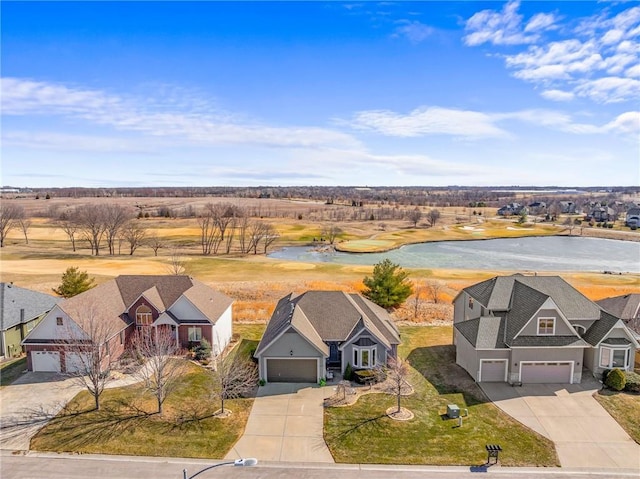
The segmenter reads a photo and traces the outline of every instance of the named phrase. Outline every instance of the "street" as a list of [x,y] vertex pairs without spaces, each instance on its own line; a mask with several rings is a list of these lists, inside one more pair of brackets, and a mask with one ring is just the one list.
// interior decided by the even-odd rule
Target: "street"
[[[231,479],[323,479],[332,478],[353,479],[418,479],[449,479],[477,477],[479,473],[500,478],[516,477],[526,479],[565,479],[569,478],[576,479],[596,478],[613,479],[638,477],[636,472],[579,471],[556,468],[505,468],[494,466],[487,469],[481,468],[458,467],[359,465],[340,465],[281,463],[262,463],[252,467],[235,467],[228,465],[214,468],[198,476],[202,479],[220,477]],[[185,467],[190,476],[217,461],[121,456],[79,455],[67,455],[32,453],[25,455],[2,451],[0,455],[0,476],[4,479],[127,479],[131,478],[182,479]]]

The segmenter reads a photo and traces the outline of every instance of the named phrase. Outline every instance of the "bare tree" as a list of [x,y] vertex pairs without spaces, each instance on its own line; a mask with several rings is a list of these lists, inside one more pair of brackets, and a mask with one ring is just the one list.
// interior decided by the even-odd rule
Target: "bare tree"
[[115,242],[122,227],[131,219],[131,215],[128,213],[126,208],[116,204],[109,204],[104,206],[104,224],[107,243],[110,255],[115,255]]
[[422,212],[417,206],[416,208],[410,211],[409,210],[408,217],[409,221],[413,224],[414,228],[417,227],[417,223],[419,222],[422,217]]
[[187,274],[187,270],[185,258],[179,254],[178,248],[173,247],[171,251],[168,268],[169,274],[174,275],[182,275]]
[[247,234],[248,237],[247,252],[252,251],[255,256],[257,253],[257,248],[259,244],[263,237],[263,223],[257,220],[249,222]]
[[214,397],[220,400],[220,412],[224,414],[225,400],[243,397],[249,393],[256,387],[258,376],[255,364],[250,361],[235,354],[230,354],[226,356],[219,354],[213,357],[212,364],[213,373],[212,378],[212,392]]
[[236,228],[237,224],[237,218],[234,216],[229,224],[224,238],[225,244],[225,249],[226,255],[230,253],[234,238]]
[[154,330],[146,329],[139,330],[134,337],[131,344],[136,355],[144,359],[145,363],[134,375],[143,383],[145,389],[155,397],[159,414],[163,415],[163,405],[167,398],[176,387],[185,367],[185,360],[177,357],[179,353],[179,347],[176,341],[174,333],[169,328],[154,328]]
[[575,223],[573,218],[571,217],[567,217],[563,223],[564,227],[565,226],[568,231],[570,236],[572,236],[573,229],[575,228]]
[[100,409],[100,397],[110,379],[108,372],[111,364],[110,348],[109,343],[114,339],[119,340],[118,336],[120,332],[108,319],[100,316],[101,312],[98,306],[94,304],[81,307],[73,311],[74,320],[64,318],[63,339],[58,340],[59,344],[65,347],[66,369],[66,376],[73,378],[73,382],[87,390],[93,396],[96,411]]
[[439,296],[441,292],[444,288],[444,284],[442,282],[435,280],[430,280],[426,282],[426,289],[429,295],[429,296],[433,303],[439,303]]
[[197,219],[200,230],[200,241],[203,255],[208,255],[217,250],[222,239],[218,225],[214,217],[214,210],[215,208],[213,204],[209,203],[205,207],[203,211]]
[[237,215],[236,208],[233,204],[226,202],[224,203],[218,203],[211,205],[212,204],[207,205],[219,234],[219,241],[213,243],[213,253],[217,254],[220,244],[225,240],[225,236],[229,227],[233,223],[236,216]]
[[153,249],[154,253],[154,257],[158,255],[158,250],[165,247],[166,246],[165,242],[154,233],[148,238],[147,242],[146,242],[149,247]]
[[57,222],[59,227],[65,232],[69,239],[71,243],[73,252],[77,251],[76,250],[76,238],[75,236],[78,231],[79,227],[76,216],[76,211],[75,210],[71,211],[66,211],[61,213],[59,217]]
[[238,222],[238,233],[240,250],[241,254],[246,254],[249,250],[249,240],[248,236],[250,221],[248,213],[245,211],[243,215],[239,217]]
[[29,244],[28,235],[28,231],[32,223],[31,219],[22,217],[18,221],[21,229],[25,238],[26,245],[27,244]]
[[105,209],[104,205],[98,205],[88,204],[76,209],[76,213],[75,218],[81,233],[88,242],[92,250],[92,254],[99,255],[102,239],[104,235],[106,227],[105,222]]
[[435,226],[441,215],[439,210],[435,209],[431,209],[428,213],[428,216],[427,216],[429,223],[431,227]]
[[414,319],[417,319],[420,308],[420,307],[422,300],[422,294],[423,294],[425,290],[425,286],[417,282],[414,288]]
[[264,248],[264,254],[267,254],[268,247],[276,241],[279,237],[279,235],[275,228],[270,223],[265,223],[263,226],[263,237],[262,237]]
[[341,228],[335,225],[327,225],[322,228],[321,233],[322,237],[327,239],[330,244],[334,244],[335,241],[339,235],[343,232]]
[[142,245],[145,239],[146,235],[146,230],[144,226],[134,219],[129,221],[124,225],[120,234],[121,238],[128,243],[129,247],[129,254],[133,255],[136,249]]
[[24,209],[20,206],[16,204],[8,204],[4,201],[0,203],[0,247],[3,247],[7,236],[10,231],[17,226],[20,219],[24,218]]
[[385,369],[386,381],[386,391],[396,397],[397,405],[396,413],[401,413],[401,399],[403,394],[406,394],[407,388],[410,386],[407,380],[409,373],[409,365],[407,361],[399,357],[397,358],[390,358]]

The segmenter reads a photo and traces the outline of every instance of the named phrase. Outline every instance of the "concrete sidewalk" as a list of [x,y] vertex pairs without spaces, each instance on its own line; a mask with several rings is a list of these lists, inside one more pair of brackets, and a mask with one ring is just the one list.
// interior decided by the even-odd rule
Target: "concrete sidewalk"
[[324,399],[333,393],[332,387],[321,387],[302,384],[271,383],[260,387],[249,417],[245,431],[243,435],[228,454],[226,459],[235,459],[241,457],[254,457],[262,461],[307,462],[334,463],[323,437]]
[[640,448],[621,427],[592,396],[601,386],[594,382],[586,381],[582,384],[535,384],[513,387],[504,383],[480,383],[481,387],[490,399],[502,410],[520,422],[553,441],[562,467],[591,469],[602,468],[616,468],[640,471]]

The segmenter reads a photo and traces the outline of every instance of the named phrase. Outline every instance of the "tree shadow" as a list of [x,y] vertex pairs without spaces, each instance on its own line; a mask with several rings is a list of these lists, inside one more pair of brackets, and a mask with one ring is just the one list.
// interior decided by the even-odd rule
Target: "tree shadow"
[[440,395],[462,394],[466,405],[470,406],[490,402],[482,390],[465,370],[455,363],[455,345],[438,345],[413,349],[407,358],[411,365],[415,369],[437,390]]

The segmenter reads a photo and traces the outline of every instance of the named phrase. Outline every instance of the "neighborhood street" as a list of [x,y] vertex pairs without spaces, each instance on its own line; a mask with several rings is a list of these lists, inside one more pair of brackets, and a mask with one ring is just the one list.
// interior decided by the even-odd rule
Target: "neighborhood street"
[[[391,477],[399,479],[455,479],[477,478],[479,473],[498,478],[541,479],[578,479],[597,478],[608,479],[637,478],[637,472],[594,470],[588,472],[555,468],[510,468],[492,467],[487,470],[483,468],[412,466],[306,464],[274,463],[261,463],[253,467],[242,467],[222,466],[200,475],[201,479],[220,477],[231,479],[325,479],[330,478],[353,479],[387,479]],[[4,479],[97,479],[117,478],[122,479],[152,478],[157,479],[179,479],[183,477],[182,471],[186,468],[190,476],[216,462],[200,460],[118,456],[40,454],[15,455],[3,450],[0,454],[0,476]]]

